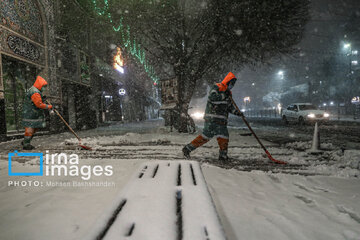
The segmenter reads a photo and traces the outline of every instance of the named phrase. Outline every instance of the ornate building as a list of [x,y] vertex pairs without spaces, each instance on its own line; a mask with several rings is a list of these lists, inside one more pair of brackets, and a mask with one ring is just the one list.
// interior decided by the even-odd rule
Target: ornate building
[[55,58],[49,54],[53,49],[54,45],[54,37],[53,10],[52,1],[36,1],[14,0],[2,0],[0,3],[0,135],[3,136],[7,134],[22,132],[21,120],[22,116],[22,105],[24,93],[33,83],[36,75],[43,70],[47,76],[52,93],[46,93],[52,96],[55,103],[60,103],[59,84],[56,80],[56,74],[51,70],[55,68]]
[[[23,133],[22,120],[22,107],[25,91],[32,86],[38,73],[44,72],[49,85],[48,90],[45,94],[50,102],[60,111],[71,126],[77,129],[95,128],[99,122],[124,120],[131,121],[157,117],[158,102],[152,98],[152,93],[158,91],[139,82],[147,82],[145,78],[141,81],[135,79],[130,73],[121,74],[112,68],[112,62],[107,60],[113,58],[108,37],[104,37],[104,26],[97,22],[80,6],[76,0],[0,0],[0,140],[5,139],[12,135],[19,135]],[[47,115],[48,127],[45,131],[57,132],[63,130],[64,126],[55,115]],[[119,95],[119,89],[126,88],[126,96]],[[135,82],[138,86],[131,84]]]

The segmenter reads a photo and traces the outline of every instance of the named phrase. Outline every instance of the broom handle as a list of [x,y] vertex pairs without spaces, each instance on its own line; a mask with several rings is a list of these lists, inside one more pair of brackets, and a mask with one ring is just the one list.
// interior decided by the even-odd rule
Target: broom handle
[[[80,143],[81,141],[80,137],[74,132],[74,131],[70,126],[60,114],[55,108],[53,108],[53,112],[54,110],[55,112],[64,123],[75,136],[79,141]],[[47,99],[46,101],[47,103],[51,105],[51,104]]]
[[[258,142],[265,152],[267,152],[267,150],[260,140],[255,133],[245,118],[245,117],[242,113],[241,117],[242,119],[249,129]],[[237,111],[241,112],[240,110],[236,104],[231,96],[230,97],[230,98]]]

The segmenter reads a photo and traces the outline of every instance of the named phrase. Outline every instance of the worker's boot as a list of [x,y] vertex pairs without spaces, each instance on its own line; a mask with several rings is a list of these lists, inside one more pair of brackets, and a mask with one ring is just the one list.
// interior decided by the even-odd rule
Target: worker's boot
[[190,159],[190,152],[201,146],[210,140],[206,136],[202,134],[200,135],[199,135],[190,143],[185,146],[182,150],[183,154],[185,158]]
[[191,151],[193,151],[195,149],[194,145],[193,147],[191,143],[183,147],[182,151],[185,158],[190,159],[190,155]]
[[35,147],[30,144],[31,140],[32,140],[32,136],[25,136],[23,141],[21,143],[23,147],[23,150],[31,150],[35,148]]
[[229,159],[227,155],[228,150],[228,146],[229,140],[228,138],[218,137],[217,139],[219,146],[220,150],[219,151],[219,161],[224,162],[228,161]]
[[220,150],[219,152],[219,156],[218,160],[222,162],[226,162],[230,159],[229,158],[227,155],[227,150]]

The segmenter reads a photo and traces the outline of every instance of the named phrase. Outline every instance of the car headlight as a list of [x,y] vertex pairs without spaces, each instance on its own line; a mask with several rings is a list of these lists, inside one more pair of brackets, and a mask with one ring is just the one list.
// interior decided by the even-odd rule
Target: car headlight
[[196,112],[190,115],[196,119],[202,119],[204,117],[204,113],[198,112]]
[[326,117],[326,118],[330,116],[330,114],[328,113],[324,113],[324,117]]
[[306,116],[309,118],[315,118],[315,114],[311,113]]

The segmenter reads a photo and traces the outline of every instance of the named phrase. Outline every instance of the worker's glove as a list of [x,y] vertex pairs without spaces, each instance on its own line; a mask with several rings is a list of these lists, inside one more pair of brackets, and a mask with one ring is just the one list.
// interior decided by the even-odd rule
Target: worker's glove
[[49,110],[53,109],[53,106],[51,105],[47,105],[48,109]]

